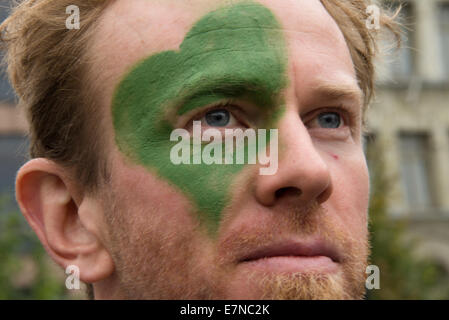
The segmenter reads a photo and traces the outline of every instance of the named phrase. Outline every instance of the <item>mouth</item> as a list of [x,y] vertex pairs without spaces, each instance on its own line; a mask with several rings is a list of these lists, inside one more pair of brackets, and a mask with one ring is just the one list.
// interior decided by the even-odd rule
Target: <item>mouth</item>
[[289,241],[261,247],[249,252],[238,261],[242,266],[259,269],[266,271],[285,272],[318,273],[331,273],[337,271],[340,262],[340,258],[336,249],[331,245],[319,240],[312,241]]

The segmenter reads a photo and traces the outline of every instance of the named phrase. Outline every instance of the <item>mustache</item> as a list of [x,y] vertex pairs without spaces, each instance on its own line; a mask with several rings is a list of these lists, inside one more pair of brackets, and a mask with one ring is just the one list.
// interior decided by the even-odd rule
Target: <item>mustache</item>
[[271,223],[255,224],[251,226],[246,225],[238,227],[230,232],[217,242],[220,263],[233,264],[243,255],[248,252],[254,251],[262,247],[267,247],[273,244],[294,238],[296,239],[319,238],[324,242],[332,245],[339,254],[342,263],[354,259],[354,252],[356,252],[358,243],[363,242],[358,239],[354,239],[344,230],[339,229],[333,224],[328,212],[323,206],[316,202],[314,202],[307,206],[290,205],[280,208],[273,214],[274,218]]

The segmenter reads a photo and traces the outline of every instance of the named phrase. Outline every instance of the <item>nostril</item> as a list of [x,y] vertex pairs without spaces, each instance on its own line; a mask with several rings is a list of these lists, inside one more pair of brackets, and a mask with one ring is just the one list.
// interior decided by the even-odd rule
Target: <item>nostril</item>
[[275,192],[275,196],[276,198],[291,197],[299,197],[302,193],[303,192],[299,189],[295,187],[285,187],[280,189],[279,189]]

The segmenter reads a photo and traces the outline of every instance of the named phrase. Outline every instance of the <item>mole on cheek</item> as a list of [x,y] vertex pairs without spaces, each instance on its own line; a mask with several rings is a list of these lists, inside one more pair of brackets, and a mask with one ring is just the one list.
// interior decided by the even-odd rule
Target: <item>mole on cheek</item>
[[335,160],[339,160],[339,156],[335,154],[331,153],[330,154]]

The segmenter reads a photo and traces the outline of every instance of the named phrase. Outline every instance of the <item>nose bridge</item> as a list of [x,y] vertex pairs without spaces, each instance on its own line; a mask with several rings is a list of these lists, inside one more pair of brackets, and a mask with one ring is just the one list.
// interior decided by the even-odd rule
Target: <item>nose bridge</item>
[[313,141],[305,125],[297,114],[291,114],[285,118],[284,122],[281,126],[279,132],[281,149],[279,163],[280,170],[284,169],[291,172],[292,177],[300,178],[308,183],[321,182],[320,180],[329,178],[329,168]]
[[[272,205],[278,200],[278,195],[283,194],[295,195],[302,204],[306,204],[311,201],[323,202],[328,198],[331,192],[331,179],[329,167],[310,135],[308,130],[303,123],[296,111],[292,110],[286,112],[279,124],[279,161],[277,173],[271,176],[259,176],[256,190],[259,201],[265,205]],[[293,190],[294,188],[295,192],[281,192],[285,190]]]

